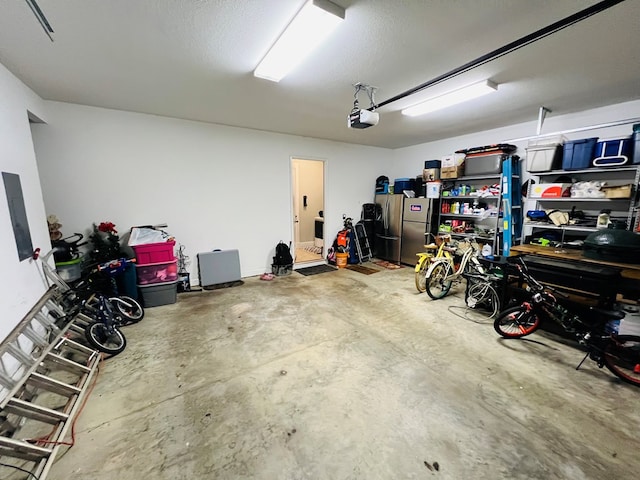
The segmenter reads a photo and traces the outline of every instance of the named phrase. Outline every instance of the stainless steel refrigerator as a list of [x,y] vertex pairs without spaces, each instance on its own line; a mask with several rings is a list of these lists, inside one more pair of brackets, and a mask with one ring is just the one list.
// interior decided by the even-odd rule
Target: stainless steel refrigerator
[[424,251],[424,245],[431,241],[427,237],[427,233],[434,233],[437,229],[437,225],[439,205],[439,199],[425,198],[405,198],[404,202],[402,226],[401,255],[401,262],[410,265],[415,265],[417,258],[415,254]]
[[379,214],[374,223],[375,237],[375,245],[376,257],[385,260],[399,264],[400,260],[402,229],[402,214],[405,196],[402,194],[377,194],[375,197],[375,202],[378,206],[378,210]]

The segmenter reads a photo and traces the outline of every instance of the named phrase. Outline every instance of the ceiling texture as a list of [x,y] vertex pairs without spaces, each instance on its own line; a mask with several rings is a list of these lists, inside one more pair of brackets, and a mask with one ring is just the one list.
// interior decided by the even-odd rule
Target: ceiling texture
[[[346,128],[354,97],[354,83],[359,82],[377,87],[375,99],[378,104],[599,2],[581,0],[332,0],[346,9],[345,21],[301,66],[278,83],[253,77],[254,68],[305,0],[37,0],[54,31],[52,43],[25,0],[0,0],[0,62],[44,99],[207,122],[387,148],[397,148],[511,124],[537,120],[540,105],[549,108],[554,116],[627,101],[640,99],[640,0],[627,0],[553,34],[450,79],[380,108],[380,124],[363,130]],[[458,106],[412,119],[400,114],[401,109],[425,99],[487,78],[500,85],[498,92]],[[361,106],[369,107],[369,100],[363,91],[359,97]]]

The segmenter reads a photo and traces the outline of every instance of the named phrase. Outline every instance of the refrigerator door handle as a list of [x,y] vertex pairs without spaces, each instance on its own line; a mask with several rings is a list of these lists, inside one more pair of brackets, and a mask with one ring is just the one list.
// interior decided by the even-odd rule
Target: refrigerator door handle
[[389,215],[390,205],[390,201],[388,196],[385,200],[384,218],[383,223],[383,224],[385,231],[389,231],[389,219],[390,213]]

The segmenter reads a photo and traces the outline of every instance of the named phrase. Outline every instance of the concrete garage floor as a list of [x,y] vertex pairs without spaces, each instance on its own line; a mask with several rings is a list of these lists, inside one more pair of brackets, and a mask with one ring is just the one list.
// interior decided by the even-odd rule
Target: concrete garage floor
[[636,479],[640,470],[640,388],[625,385],[589,360],[576,372],[582,353],[548,333],[536,333],[528,340],[501,340],[488,322],[477,323],[464,316],[463,291],[436,302],[415,290],[411,267],[365,275],[347,269],[308,277],[295,273],[269,282],[249,277],[241,287],[180,294],[176,304],[148,309],[144,321],[125,329],[129,344],[125,352],[103,363],[98,381],[76,427],[76,445],[61,456],[48,478],[105,480],[192,479]]

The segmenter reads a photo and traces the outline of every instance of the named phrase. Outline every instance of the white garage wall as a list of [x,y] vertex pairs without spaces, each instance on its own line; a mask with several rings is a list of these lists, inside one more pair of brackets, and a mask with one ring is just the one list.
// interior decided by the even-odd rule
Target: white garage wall
[[[42,119],[44,106],[41,99],[26,87],[7,70],[0,64],[0,171],[19,174],[33,246],[46,248],[49,242],[46,218],[38,173],[28,120],[28,110]],[[43,294],[46,288],[38,262],[28,259],[20,262],[13,232],[4,184],[0,178],[0,262],[2,274],[0,276],[0,339],[5,338],[8,334]]]
[[386,173],[393,152],[389,150],[134,113],[47,101],[47,124],[34,127],[34,140],[47,213],[57,215],[63,225],[62,231],[66,235],[76,232],[87,233],[93,223],[112,221],[121,233],[136,225],[167,223],[167,228],[186,248],[186,254],[191,257],[191,278],[197,279],[196,253],[218,249],[239,249],[242,277],[253,276],[269,270],[276,242],[292,240],[290,172],[291,157],[326,160],[325,232],[331,239],[342,226],[342,213],[359,218],[361,205],[372,200],[376,177]]
[[[389,169],[392,175],[389,179],[413,176],[422,171],[425,160],[440,159],[444,156],[460,149],[499,143],[503,143],[508,140],[536,135],[537,117],[534,121],[493,130],[489,130],[399,149],[394,151],[394,160]],[[554,117],[552,112],[543,124],[542,134],[634,118],[640,118],[640,100],[562,116]],[[565,135],[571,140],[593,137],[606,138],[621,138],[632,134],[632,125],[623,125],[604,129],[584,131]],[[518,147],[517,155],[525,159],[527,141],[510,142]]]

